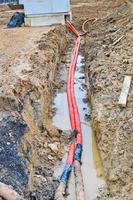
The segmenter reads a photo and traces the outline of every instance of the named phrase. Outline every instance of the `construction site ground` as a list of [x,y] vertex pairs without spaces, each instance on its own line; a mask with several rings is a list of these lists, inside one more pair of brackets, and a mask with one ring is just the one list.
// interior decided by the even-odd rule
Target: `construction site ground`
[[[66,62],[66,52],[69,47],[75,40],[68,31],[65,26],[59,25],[48,27],[23,27],[11,29],[6,28],[7,22],[15,11],[10,9],[6,6],[0,6],[0,110],[0,182],[10,185],[21,195],[28,200],[53,200],[59,181],[53,176],[54,168],[68,150],[69,142],[66,133],[54,126],[52,120],[57,110],[53,106],[53,101],[56,91],[60,88],[65,86],[66,82],[61,81],[59,77],[62,71],[60,64]],[[131,82],[126,108],[119,106],[118,103],[125,75],[133,76],[133,4],[132,0],[75,0],[71,0],[71,6],[73,19],[73,23],[78,30],[82,32],[81,27],[83,21],[87,18],[97,17],[97,23],[85,25],[88,33],[82,37],[81,51],[85,59],[85,76],[86,80],[85,87],[88,93],[87,103],[91,106],[91,114],[87,119],[91,124],[102,166],[102,175],[100,172],[96,175],[104,177],[106,184],[105,188],[99,189],[99,193],[95,200],[133,200],[133,83]],[[86,170],[89,180],[89,172],[87,168]],[[98,167],[96,162],[96,169]]]

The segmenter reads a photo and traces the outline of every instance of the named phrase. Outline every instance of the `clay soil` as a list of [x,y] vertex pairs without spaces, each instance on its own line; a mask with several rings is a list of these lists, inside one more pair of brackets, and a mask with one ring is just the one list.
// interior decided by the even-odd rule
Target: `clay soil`
[[[59,182],[53,176],[54,167],[67,150],[68,142],[63,133],[51,124],[53,115],[52,104],[55,89],[61,86],[57,75],[59,68],[59,64],[66,51],[68,41],[66,31],[63,26],[58,26],[47,28],[32,28],[24,27],[13,29],[6,29],[6,24],[13,12],[6,7],[1,7],[0,14],[0,96],[0,182],[10,185],[27,200],[50,200],[54,199],[54,194]],[[93,131],[96,137],[97,143],[102,160],[107,187],[102,190],[100,196],[96,199],[105,200],[133,200],[133,169],[133,156],[132,158],[133,144],[133,84],[131,87],[126,108],[122,108],[118,106],[118,100],[125,75],[133,75],[132,65],[133,66],[132,52],[133,30],[133,5],[132,1],[125,0],[81,0],[71,0],[73,19],[74,24],[80,30],[82,21],[87,17],[93,17],[95,16],[99,19],[95,25],[85,27],[90,31],[82,38],[86,64],[86,77],[88,89],[88,94],[92,108],[92,115],[91,115]],[[123,35],[123,37],[117,45],[112,44]]]

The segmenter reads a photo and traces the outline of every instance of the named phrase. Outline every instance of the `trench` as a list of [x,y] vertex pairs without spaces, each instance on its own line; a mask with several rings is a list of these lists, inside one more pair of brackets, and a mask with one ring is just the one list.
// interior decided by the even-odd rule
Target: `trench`
[[[80,115],[82,129],[83,135],[83,144],[82,165],[82,169],[84,185],[86,198],[88,200],[94,200],[99,194],[100,189],[104,187],[105,183],[103,169],[101,161],[97,147],[94,135],[92,131],[91,125],[88,119],[91,114],[91,109],[88,103],[88,97],[87,99],[88,94],[87,90],[85,72],[85,61],[84,56],[81,51],[78,56],[77,64],[77,68],[75,74],[75,82],[74,84],[76,100]],[[54,106],[57,110],[55,115],[53,118],[53,123],[56,127],[65,131],[70,129],[69,113],[68,109],[67,100],[66,87],[65,83],[64,86],[56,91],[56,95],[54,99]],[[60,66],[60,71],[59,78],[66,83],[67,77],[67,72],[70,61],[71,56],[72,48],[69,48],[66,54],[66,62]],[[68,200],[72,200],[76,199],[75,192],[74,172],[72,172],[68,185],[67,198]],[[55,168],[54,172],[54,176],[59,179],[62,173],[67,159],[67,155],[64,155],[61,161]]]

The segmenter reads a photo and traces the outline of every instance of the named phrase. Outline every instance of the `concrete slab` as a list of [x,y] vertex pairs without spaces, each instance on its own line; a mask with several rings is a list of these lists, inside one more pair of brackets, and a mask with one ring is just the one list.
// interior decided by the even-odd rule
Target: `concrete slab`
[[34,26],[32,27],[39,26],[49,26],[55,24],[60,24],[64,25],[65,23],[65,21],[66,17],[69,21],[71,18],[71,13],[61,13],[57,14],[53,14],[39,15],[27,15],[25,18],[25,25],[28,26]]

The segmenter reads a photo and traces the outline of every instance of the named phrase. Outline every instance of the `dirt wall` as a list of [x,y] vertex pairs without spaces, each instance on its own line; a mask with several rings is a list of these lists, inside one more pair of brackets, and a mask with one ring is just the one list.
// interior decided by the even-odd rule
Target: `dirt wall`
[[1,143],[0,152],[1,150],[0,158],[1,162],[0,167],[1,172],[0,181],[11,186],[23,196],[27,199],[44,199],[48,200],[53,198],[55,190],[58,184],[58,181],[53,179],[53,170],[55,164],[64,152],[65,145],[61,133],[51,124],[52,110],[52,100],[54,93],[54,88],[59,85],[59,81],[56,79],[57,67],[61,57],[66,50],[67,42],[64,27],[60,26],[55,28],[54,28],[46,34],[44,34],[37,39],[32,50],[28,52],[19,53],[19,57],[12,60],[11,65],[1,68],[2,72],[0,81],[1,85],[0,90],[0,133],[0,145]]
[[[132,54],[133,26],[133,5],[131,1],[126,2],[114,9],[105,17],[101,19],[92,27],[90,27],[90,33],[85,37],[86,49],[86,59],[88,74],[89,88],[89,94],[92,106],[92,124],[94,133],[97,139],[97,144],[99,148],[101,156],[103,162],[104,170],[108,186],[108,190],[103,190],[101,199],[116,199],[131,200],[133,196],[133,172],[132,168],[133,132],[133,106],[133,87],[132,83],[131,86],[128,98],[128,102],[126,108],[122,108],[118,105],[118,101],[125,75],[133,75],[132,67],[133,63]],[[121,36],[123,38],[117,43],[115,43]]]

